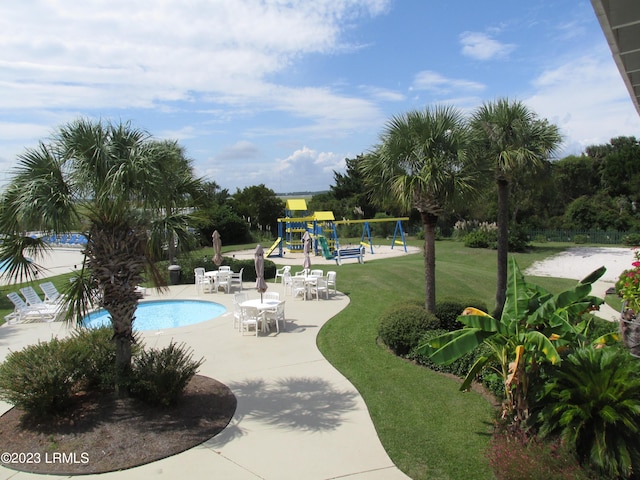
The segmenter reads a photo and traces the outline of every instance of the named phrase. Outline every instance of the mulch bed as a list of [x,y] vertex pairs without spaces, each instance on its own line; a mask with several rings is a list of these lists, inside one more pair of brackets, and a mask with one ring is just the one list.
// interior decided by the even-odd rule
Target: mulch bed
[[0,417],[0,464],[11,469],[37,473],[56,474],[80,474],[101,473],[131,468],[177,454],[205,442],[219,433],[227,426],[236,410],[237,401],[230,389],[222,383],[207,377],[196,375],[187,386],[183,398],[177,406],[168,408],[151,407],[132,399],[118,399],[111,395],[82,395],[77,398],[77,403],[67,416],[53,418],[37,422],[26,420],[21,410],[13,408]]

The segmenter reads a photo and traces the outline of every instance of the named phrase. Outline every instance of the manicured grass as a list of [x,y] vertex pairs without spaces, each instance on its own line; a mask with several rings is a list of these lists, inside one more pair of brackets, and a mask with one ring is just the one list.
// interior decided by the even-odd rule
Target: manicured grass
[[[476,392],[463,393],[459,391],[459,382],[399,358],[388,352],[377,340],[377,327],[381,313],[395,305],[424,300],[424,265],[422,255],[418,254],[360,264],[346,264],[338,268],[338,289],[350,296],[351,304],[324,326],[318,337],[318,346],[327,359],[352,382],[363,396],[384,447],[396,465],[413,479],[494,479],[484,455],[491,434],[495,411],[492,405]],[[491,310],[494,304],[496,279],[496,251],[465,248],[460,242],[442,241],[436,244],[436,290],[438,298],[474,298],[484,301]],[[529,253],[515,255],[523,271],[533,262],[562,251],[567,245],[546,245]],[[565,290],[576,283],[572,280],[537,277],[530,280],[552,291]]]

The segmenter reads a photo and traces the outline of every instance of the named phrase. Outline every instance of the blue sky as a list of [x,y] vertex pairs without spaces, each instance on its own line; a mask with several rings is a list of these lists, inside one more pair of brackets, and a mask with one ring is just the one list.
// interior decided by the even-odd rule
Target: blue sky
[[389,117],[429,105],[450,104],[469,112],[484,102],[505,97],[521,100],[538,114],[559,126],[564,137],[562,156],[581,153],[587,145],[605,143],[617,135],[640,135],[640,118],[633,107],[589,1],[559,0],[510,1],[345,0],[92,0],[71,3],[63,0],[23,0],[0,3],[0,186],[6,182],[18,155],[49,136],[56,128],[80,116],[127,121],[159,138],[177,139],[185,147],[197,174],[230,190],[263,183],[277,192],[325,190],[333,183],[333,171],[344,171],[344,160],[372,149]]

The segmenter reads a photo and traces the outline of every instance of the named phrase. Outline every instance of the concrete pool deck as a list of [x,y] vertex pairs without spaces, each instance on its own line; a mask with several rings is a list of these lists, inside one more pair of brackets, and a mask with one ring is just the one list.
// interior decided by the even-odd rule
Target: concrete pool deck
[[[392,480],[409,478],[394,465],[381,445],[364,401],[352,384],[326,361],[316,347],[316,337],[322,325],[348,305],[348,297],[339,292],[328,299],[302,301],[285,295],[282,285],[268,282],[269,291],[278,291],[286,301],[287,328],[278,334],[274,332],[264,336],[242,335],[232,328],[233,294],[196,294],[195,285],[172,286],[162,295],[151,289],[145,299],[207,299],[227,306],[227,313],[203,323],[161,331],[141,332],[145,343],[148,347],[164,347],[171,341],[184,343],[194,350],[194,358],[205,357],[199,373],[217,379],[231,388],[238,401],[236,412],[227,428],[210,440],[181,454],[128,470],[84,477],[124,480],[140,480],[156,478],[223,479],[253,480],[262,479],[317,479]],[[56,322],[0,326],[0,361],[12,350],[69,333],[67,325]],[[0,467],[0,480],[20,480],[38,478],[42,476]],[[245,289],[254,299],[260,295],[246,282]],[[0,414],[11,408],[9,404],[0,402]],[[69,478],[69,476],[51,475],[46,478]]]

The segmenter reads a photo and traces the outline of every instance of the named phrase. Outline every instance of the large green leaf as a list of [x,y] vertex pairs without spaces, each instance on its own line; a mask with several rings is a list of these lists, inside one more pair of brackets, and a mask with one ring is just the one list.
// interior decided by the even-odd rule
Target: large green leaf
[[583,299],[588,296],[591,291],[591,284],[579,284],[573,289],[562,292],[555,297],[555,305],[556,309],[560,308],[564,308]]
[[474,380],[478,373],[484,368],[490,358],[486,356],[480,356],[476,361],[472,367],[467,374],[460,388],[461,391],[465,391],[468,390],[471,384]]
[[506,323],[518,322],[524,318],[528,309],[530,297],[528,293],[528,288],[523,276],[515,260],[512,256],[509,260],[509,273],[507,285],[506,299],[501,318]]
[[[495,334],[494,332],[488,332],[474,328],[465,328],[454,333],[460,333],[457,336],[443,345],[430,355],[431,360],[438,364],[447,365],[453,362],[473,350],[484,341]],[[434,344],[430,342],[432,346]]]
[[448,332],[437,337],[428,340],[427,342],[416,347],[416,353],[423,355],[430,355],[434,352],[463,334],[465,329],[462,329],[451,332]]
[[606,267],[602,266],[591,273],[586,277],[579,282],[582,284],[591,284],[598,280],[606,271]]
[[536,347],[538,351],[543,353],[545,359],[553,364],[560,362],[560,355],[551,341],[542,333],[537,331],[529,331],[525,336],[528,344]]
[[466,326],[483,330],[489,332],[499,332],[502,326],[499,321],[492,317],[487,315],[460,315],[457,320],[462,323]]

